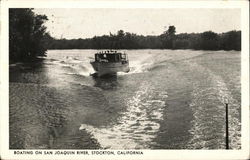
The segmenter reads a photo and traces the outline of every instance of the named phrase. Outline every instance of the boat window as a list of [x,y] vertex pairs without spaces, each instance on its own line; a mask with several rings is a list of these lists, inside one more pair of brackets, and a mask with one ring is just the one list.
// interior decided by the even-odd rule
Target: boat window
[[110,62],[116,62],[116,54],[108,54],[107,56],[107,60]]
[[95,55],[95,60],[99,62],[117,62],[126,61],[127,59],[127,58],[126,54],[119,53],[115,53],[115,52],[114,50],[112,54],[111,52],[109,53],[105,53],[101,54],[101,53]]

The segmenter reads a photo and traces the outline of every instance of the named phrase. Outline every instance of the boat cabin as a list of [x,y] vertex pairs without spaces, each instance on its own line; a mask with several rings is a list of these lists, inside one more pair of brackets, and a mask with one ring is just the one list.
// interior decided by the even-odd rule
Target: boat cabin
[[101,51],[103,52],[99,52],[95,54],[95,62],[119,62],[126,63],[128,60],[127,54],[115,51]]

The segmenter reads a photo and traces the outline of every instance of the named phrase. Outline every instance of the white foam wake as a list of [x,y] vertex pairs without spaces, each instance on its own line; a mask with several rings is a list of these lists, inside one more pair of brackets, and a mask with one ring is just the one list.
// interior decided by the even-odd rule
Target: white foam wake
[[166,93],[161,94],[159,100],[154,99],[150,98],[150,97],[153,92],[152,88],[145,82],[141,85],[140,89],[136,92],[134,96],[130,98],[127,102],[127,111],[123,113],[123,114],[118,121],[118,123],[112,126],[103,126],[99,128],[94,127],[83,123],[79,129],[84,129],[93,135],[94,138],[97,139],[100,144],[103,148],[116,149],[144,149],[148,148],[152,145],[152,141],[155,137],[158,130],[160,126],[159,121],[163,119],[162,115],[163,110],[165,106],[165,103],[161,98],[167,98]]
[[214,74],[212,71],[197,64],[192,63],[188,65],[193,68],[191,69],[197,72],[197,70],[205,75],[201,81],[194,84],[194,89],[192,93],[192,102],[190,106],[194,113],[194,119],[192,122],[193,128],[189,131],[193,136],[189,144],[189,148],[198,148],[207,149],[214,148],[213,145],[219,148],[225,148],[225,103],[229,103],[229,126],[230,144],[230,148],[235,149],[240,149],[240,125],[240,117],[239,112],[240,104],[232,95],[230,91],[224,81],[220,76]]

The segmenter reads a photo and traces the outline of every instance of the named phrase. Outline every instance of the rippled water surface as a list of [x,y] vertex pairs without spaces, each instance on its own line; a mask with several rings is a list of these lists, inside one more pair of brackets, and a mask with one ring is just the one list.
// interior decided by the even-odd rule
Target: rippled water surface
[[37,149],[41,148],[76,149],[197,149],[225,149],[225,103],[229,103],[229,123],[230,149],[241,149],[241,124],[240,120],[241,104],[240,79],[240,52],[234,51],[215,51],[171,50],[125,50],[129,57],[131,71],[127,73],[119,73],[115,77],[95,78],[89,75],[95,73],[89,62],[94,56],[95,50],[49,50],[46,58],[42,62],[10,64],[10,148],[22,148]]

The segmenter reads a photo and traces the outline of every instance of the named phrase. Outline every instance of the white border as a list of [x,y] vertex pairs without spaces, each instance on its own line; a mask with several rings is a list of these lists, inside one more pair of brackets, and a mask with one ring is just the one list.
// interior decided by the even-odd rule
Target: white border
[[[82,1],[78,0],[56,1],[44,1],[40,0],[32,1],[9,1],[5,0],[1,2],[1,36],[0,73],[0,112],[1,119],[0,123],[1,127],[0,138],[1,145],[0,146],[0,155],[2,159],[249,159],[249,2],[247,1]],[[35,155],[31,156],[27,155],[13,155],[13,152],[7,148],[9,148],[9,128],[8,123],[9,118],[8,85],[9,80],[8,63],[8,9],[11,8],[240,8],[241,10],[242,49],[241,56],[241,76],[242,110],[242,136],[241,140],[242,144],[242,149],[238,150],[143,150],[144,155],[134,156],[129,155],[125,156],[83,156],[85,155],[77,156],[41,156]]]

